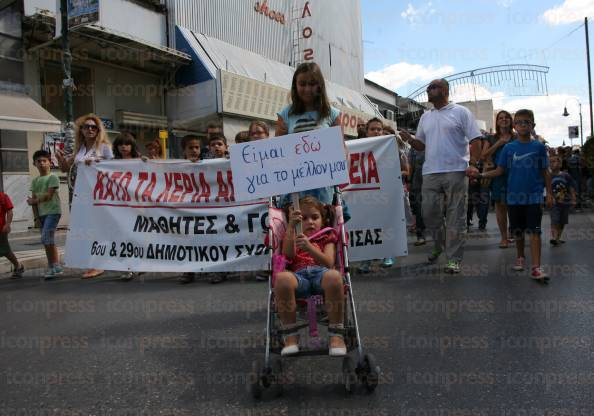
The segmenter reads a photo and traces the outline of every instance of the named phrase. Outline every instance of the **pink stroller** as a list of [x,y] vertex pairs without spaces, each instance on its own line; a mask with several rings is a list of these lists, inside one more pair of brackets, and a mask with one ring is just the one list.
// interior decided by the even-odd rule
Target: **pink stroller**
[[[308,335],[303,342],[297,355],[281,357],[280,352],[283,345],[283,336],[286,332],[281,327],[277,312],[273,288],[276,273],[284,270],[286,265],[281,254],[281,245],[287,226],[284,210],[276,207],[276,199],[271,197],[269,205],[269,226],[267,242],[271,255],[269,266],[270,275],[269,279],[265,353],[263,366],[260,359],[253,361],[248,383],[249,390],[254,398],[260,399],[265,389],[272,388],[281,395],[283,386],[283,360],[294,359],[305,356],[328,356],[328,346],[319,336],[319,327],[328,327],[328,319],[324,306],[324,299],[322,295],[314,295],[304,299],[297,299],[298,322],[291,331],[308,329]],[[342,201],[340,188],[334,187],[333,207],[335,214],[334,228],[322,231],[335,232],[338,240],[336,266],[343,276],[345,301],[344,314],[344,339],[347,349],[347,355],[343,357],[342,365],[343,381],[346,391],[351,393],[359,382],[370,392],[373,392],[378,385],[380,370],[372,354],[364,354],[360,337],[349,269],[347,236],[342,213]],[[357,349],[356,367],[354,358],[348,354]]]

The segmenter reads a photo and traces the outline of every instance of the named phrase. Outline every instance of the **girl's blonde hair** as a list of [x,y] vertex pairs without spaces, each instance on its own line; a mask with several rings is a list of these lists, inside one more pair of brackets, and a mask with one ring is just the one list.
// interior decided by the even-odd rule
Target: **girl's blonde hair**
[[74,155],[78,154],[79,150],[84,144],[85,140],[82,133],[82,126],[87,120],[91,120],[95,123],[98,128],[97,136],[96,137],[94,147],[97,153],[100,153],[100,149],[102,144],[104,144],[111,148],[111,145],[109,141],[104,127],[102,122],[97,115],[93,114],[88,114],[80,117],[76,120],[75,125],[75,140]]

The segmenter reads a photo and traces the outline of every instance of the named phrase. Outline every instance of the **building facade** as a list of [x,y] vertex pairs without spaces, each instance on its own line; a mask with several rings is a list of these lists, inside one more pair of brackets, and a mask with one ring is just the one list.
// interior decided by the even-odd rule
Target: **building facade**
[[293,70],[300,62],[315,62],[319,64],[325,77],[330,101],[346,115],[342,121],[347,135],[356,135],[357,120],[381,115],[363,93],[363,73],[360,4],[358,0],[273,0],[263,1],[239,0],[215,1],[166,0],[170,22],[170,38],[174,40],[175,48],[192,56],[192,64],[180,70],[177,75],[178,89],[169,91],[168,107],[171,111],[173,128],[181,133],[189,131],[203,132],[208,123],[215,120],[223,124],[225,134],[230,140],[239,132],[246,129],[251,119],[265,120],[273,127],[279,110],[288,103]]

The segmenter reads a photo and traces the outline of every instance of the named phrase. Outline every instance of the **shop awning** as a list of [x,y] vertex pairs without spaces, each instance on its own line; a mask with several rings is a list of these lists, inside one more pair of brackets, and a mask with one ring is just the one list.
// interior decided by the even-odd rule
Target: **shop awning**
[[54,117],[27,95],[10,92],[0,92],[0,130],[7,130],[46,132],[59,132],[61,129],[61,122]]
[[[252,52],[211,37],[177,26],[176,47],[198,58],[194,60],[191,66],[180,70],[185,76],[181,83],[187,85],[192,85],[217,76],[217,70],[221,70],[288,90],[290,91],[294,68]],[[369,100],[362,92],[356,91],[326,80],[326,85],[329,99],[332,103],[339,107],[367,114],[371,116],[380,116],[380,114]]]
[[[174,70],[179,67],[191,63],[192,59],[190,55],[168,47],[157,45],[121,32],[95,24],[77,26],[69,32],[70,47],[74,60],[83,60],[92,59],[142,71],[161,75],[165,72]],[[59,35],[50,40],[30,48],[30,50],[45,49],[56,51],[56,57],[62,52],[61,36]]]

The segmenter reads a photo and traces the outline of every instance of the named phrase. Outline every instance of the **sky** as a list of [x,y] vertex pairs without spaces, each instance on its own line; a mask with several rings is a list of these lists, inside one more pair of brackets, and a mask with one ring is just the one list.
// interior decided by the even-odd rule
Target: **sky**
[[[591,60],[594,69],[594,0],[361,0],[365,77],[403,96],[407,96],[433,79],[485,67],[514,64],[539,65],[549,67],[547,77],[548,95],[518,96],[527,90],[479,84],[465,91],[459,90],[453,101],[473,100],[475,90],[479,99],[493,99],[495,109],[516,110],[527,107],[535,112],[536,132],[553,145],[572,144],[568,136],[568,125],[579,125],[579,101],[582,105],[584,140],[589,136],[590,124],[584,18],[588,16],[589,23]],[[570,116],[561,116],[566,105]],[[579,139],[573,139],[574,146],[579,144]]]

